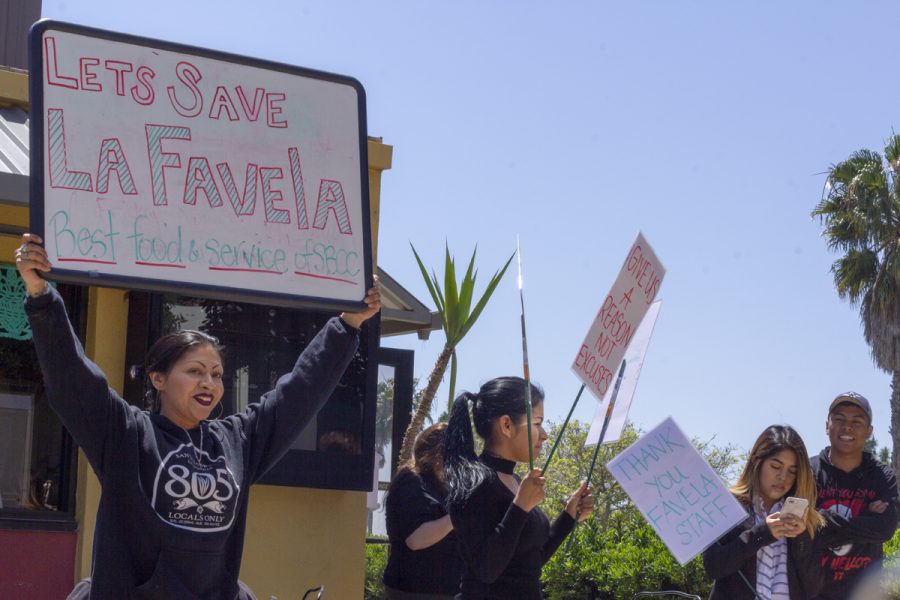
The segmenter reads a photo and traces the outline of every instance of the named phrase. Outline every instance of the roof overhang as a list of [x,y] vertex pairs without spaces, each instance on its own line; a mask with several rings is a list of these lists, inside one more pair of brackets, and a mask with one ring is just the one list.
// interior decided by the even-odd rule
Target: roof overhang
[[431,331],[440,330],[442,326],[439,314],[431,311],[414,296],[381,268],[377,269],[381,288],[382,300],[381,333],[382,337],[410,333],[415,331],[420,339],[424,340],[429,338]]

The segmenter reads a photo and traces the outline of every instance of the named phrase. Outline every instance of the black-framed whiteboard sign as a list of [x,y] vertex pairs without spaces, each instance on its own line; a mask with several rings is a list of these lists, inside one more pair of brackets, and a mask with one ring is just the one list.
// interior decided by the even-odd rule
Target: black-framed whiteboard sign
[[289,305],[349,308],[359,306],[372,279],[364,89],[352,78],[171,43],[45,20],[34,24],[30,36],[31,229],[43,237],[53,268],[50,277],[57,280]]

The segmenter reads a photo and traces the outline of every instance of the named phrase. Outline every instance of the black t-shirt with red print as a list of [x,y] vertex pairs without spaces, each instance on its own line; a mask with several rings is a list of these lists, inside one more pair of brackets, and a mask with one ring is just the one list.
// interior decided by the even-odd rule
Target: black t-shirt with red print
[[[880,568],[883,556],[882,544],[893,536],[898,523],[898,489],[895,475],[891,469],[877,460],[870,452],[864,452],[860,466],[849,473],[838,468],[830,462],[830,448],[826,448],[811,460],[818,491],[817,507],[826,519],[827,524],[815,541],[823,548],[821,564],[825,572],[825,582],[818,600],[843,600],[849,598],[854,588],[866,572]],[[888,508],[882,513],[868,511],[869,504],[876,501],[888,502]]]

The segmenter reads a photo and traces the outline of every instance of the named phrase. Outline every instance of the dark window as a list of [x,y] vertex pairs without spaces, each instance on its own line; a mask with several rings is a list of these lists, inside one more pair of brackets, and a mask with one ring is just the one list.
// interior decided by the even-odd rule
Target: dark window
[[[129,334],[126,365],[141,364],[151,342],[163,334],[176,329],[197,329],[217,337],[225,347],[225,394],[222,402],[224,416],[243,410],[267,391],[273,388],[278,377],[292,369],[298,355],[333,314],[271,306],[194,298],[170,294],[131,292],[129,296]],[[300,435],[288,455],[265,476],[264,482],[272,484],[339,489],[370,490],[372,480],[375,406],[375,371],[368,372],[366,366],[377,349],[377,324],[371,323],[363,330],[359,351],[330,399],[312,422]],[[144,405],[144,390],[140,381],[126,384],[126,399],[134,404]]]
[[[72,441],[48,403],[23,304],[24,286],[14,267],[0,265],[0,398],[0,528],[59,529],[74,529],[74,485],[76,464]],[[77,286],[59,284],[58,289],[65,301],[76,332],[83,340],[84,309],[83,289]]]
[[413,376],[414,351],[388,348],[380,348],[377,390],[377,407],[375,433],[375,448],[374,465],[377,470],[377,480],[373,475],[373,488],[369,493],[367,499],[368,516],[367,521],[367,541],[380,542],[386,537],[385,511],[385,498],[391,480],[396,473],[403,436],[410,421],[413,402],[413,390],[415,383]]

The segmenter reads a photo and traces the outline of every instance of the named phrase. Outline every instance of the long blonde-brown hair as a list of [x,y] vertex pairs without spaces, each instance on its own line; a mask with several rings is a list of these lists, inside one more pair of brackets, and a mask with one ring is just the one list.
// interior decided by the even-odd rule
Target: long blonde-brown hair
[[797,472],[794,484],[785,495],[808,499],[809,505],[804,519],[808,533],[812,536],[825,522],[816,510],[817,491],[815,479],[804,443],[798,433],[791,426],[773,425],[765,429],[759,436],[750,452],[747,463],[735,485],[731,487],[731,491],[739,501],[755,510],[756,502],[760,495],[760,471],[765,460],[774,456],[784,450],[792,450],[795,454],[797,462]]
[[406,462],[399,466],[397,475],[405,471],[412,471],[421,477],[428,480],[440,490],[445,490],[443,471],[443,458],[447,429],[447,423],[441,422],[427,428],[417,437],[413,450],[413,456]]

